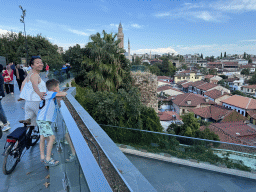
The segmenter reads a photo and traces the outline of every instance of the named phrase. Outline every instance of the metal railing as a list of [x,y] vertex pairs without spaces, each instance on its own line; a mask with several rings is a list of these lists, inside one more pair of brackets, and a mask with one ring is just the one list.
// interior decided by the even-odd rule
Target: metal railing
[[157,132],[145,130],[108,125],[100,124],[114,142],[118,144],[122,144],[133,147],[135,149],[143,149],[153,153],[163,154],[167,154],[176,157],[189,160],[194,160],[200,162],[209,163],[214,165],[223,166],[229,168],[237,169],[245,171],[252,172],[256,170],[256,166],[255,162],[256,158],[256,146],[244,145],[240,144],[217,141],[205,139],[183,136],[161,132]]

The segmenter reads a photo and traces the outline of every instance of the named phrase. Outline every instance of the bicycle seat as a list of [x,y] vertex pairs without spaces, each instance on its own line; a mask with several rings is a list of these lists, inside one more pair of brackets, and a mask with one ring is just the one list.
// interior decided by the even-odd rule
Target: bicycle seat
[[21,120],[18,122],[29,125],[31,124],[31,119],[26,119],[28,120]]
[[16,101],[21,101],[25,99],[20,98]]

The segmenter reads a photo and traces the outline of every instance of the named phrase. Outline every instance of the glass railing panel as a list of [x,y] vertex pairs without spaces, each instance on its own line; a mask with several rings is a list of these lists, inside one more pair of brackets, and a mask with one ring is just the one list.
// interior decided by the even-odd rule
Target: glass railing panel
[[243,171],[254,172],[256,169],[255,158],[256,160],[256,146],[252,146],[239,144],[216,141],[197,138],[175,135],[171,134],[154,132],[143,130],[128,128],[121,128],[116,126],[102,125],[101,126],[115,143],[119,145],[126,145],[125,147],[137,150],[141,150],[166,156],[170,156],[192,161],[215,165],[223,167],[241,170]]
[[83,192],[90,191],[86,180],[84,175],[78,158],[77,157],[76,152],[71,139],[66,125],[62,115],[60,111],[58,109],[56,124],[54,128],[56,140],[56,150],[58,154],[59,160],[61,164],[63,173],[60,173],[63,175],[62,182],[62,186],[64,190],[71,191],[81,191]]

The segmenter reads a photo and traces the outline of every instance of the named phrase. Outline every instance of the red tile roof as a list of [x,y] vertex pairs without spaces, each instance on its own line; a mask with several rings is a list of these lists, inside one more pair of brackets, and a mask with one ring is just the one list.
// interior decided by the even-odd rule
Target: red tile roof
[[206,83],[202,84],[198,86],[195,87],[198,88],[198,89],[206,91],[215,87],[219,85],[217,85],[212,83]]
[[221,106],[216,105],[212,105],[210,106],[199,108],[195,108],[190,110],[190,111],[199,116],[204,118],[208,118],[208,119],[210,118],[215,120],[216,121],[220,120],[226,116],[226,115],[232,111],[232,110],[226,108]]
[[220,90],[215,89],[208,91],[203,94],[213,99],[216,99],[222,97],[224,95],[228,95],[227,91],[226,93],[225,91],[222,96],[222,92]]
[[213,75],[206,75],[204,76],[206,80],[208,77],[209,79],[215,76]]
[[256,89],[256,84],[252,85],[241,86],[244,88],[255,89]]
[[158,115],[160,119],[160,121],[165,121],[178,120],[182,120],[182,119],[176,112],[170,111],[165,111],[163,112],[158,112]]
[[235,106],[236,107],[238,107],[244,109],[256,109],[256,100],[251,98],[245,97],[238,95],[234,95],[222,101],[222,103],[224,103]]
[[184,88],[187,88],[193,84],[193,82],[188,82],[180,85]]
[[224,81],[231,82],[236,81],[234,80],[239,80],[239,78],[235,77],[236,78],[232,78],[224,79]]
[[256,68],[251,64],[247,64],[249,65],[243,65],[239,68]]
[[[209,100],[207,103],[204,96],[203,98],[203,96],[191,93],[187,93],[185,94],[179,95],[175,97],[176,98],[172,100],[173,103],[179,106],[197,107],[195,106],[199,105],[204,104],[210,104],[208,105],[214,104],[214,102]],[[191,101],[191,104],[188,104],[187,101]]]
[[254,119],[256,119],[256,110],[248,110],[247,112],[250,117]]
[[247,136],[256,135],[256,130],[252,128],[246,124],[242,121],[238,122],[232,122],[218,123],[214,123],[213,126],[217,127],[222,130],[231,135],[237,137]]
[[238,62],[223,62],[224,66],[238,66]]
[[236,111],[235,110],[231,110],[228,114],[227,113],[221,121],[222,123],[227,122],[234,122],[241,121],[245,121],[249,120],[247,118]]
[[181,85],[188,82],[187,80],[183,80],[185,81],[180,81],[175,84],[180,85]]
[[[249,145],[255,145],[255,143],[256,131],[249,126],[242,122],[230,122],[226,123],[213,123],[208,126],[209,129],[219,135],[220,141],[225,142],[240,144]],[[202,126],[201,128],[200,126],[200,130],[203,130],[207,127]]]
[[163,79],[167,80],[171,80],[171,78],[167,76],[157,76],[158,81],[159,80],[163,80]]
[[221,62],[208,62],[207,65],[211,65],[222,64]]

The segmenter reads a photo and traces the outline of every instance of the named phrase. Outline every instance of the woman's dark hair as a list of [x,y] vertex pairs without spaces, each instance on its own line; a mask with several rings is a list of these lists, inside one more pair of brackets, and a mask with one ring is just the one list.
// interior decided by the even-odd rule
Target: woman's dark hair
[[3,65],[1,63],[0,65],[0,73],[1,73],[3,69]]
[[32,56],[29,64],[30,66],[34,64],[34,60],[37,59],[41,59],[41,57],[39,56]]

